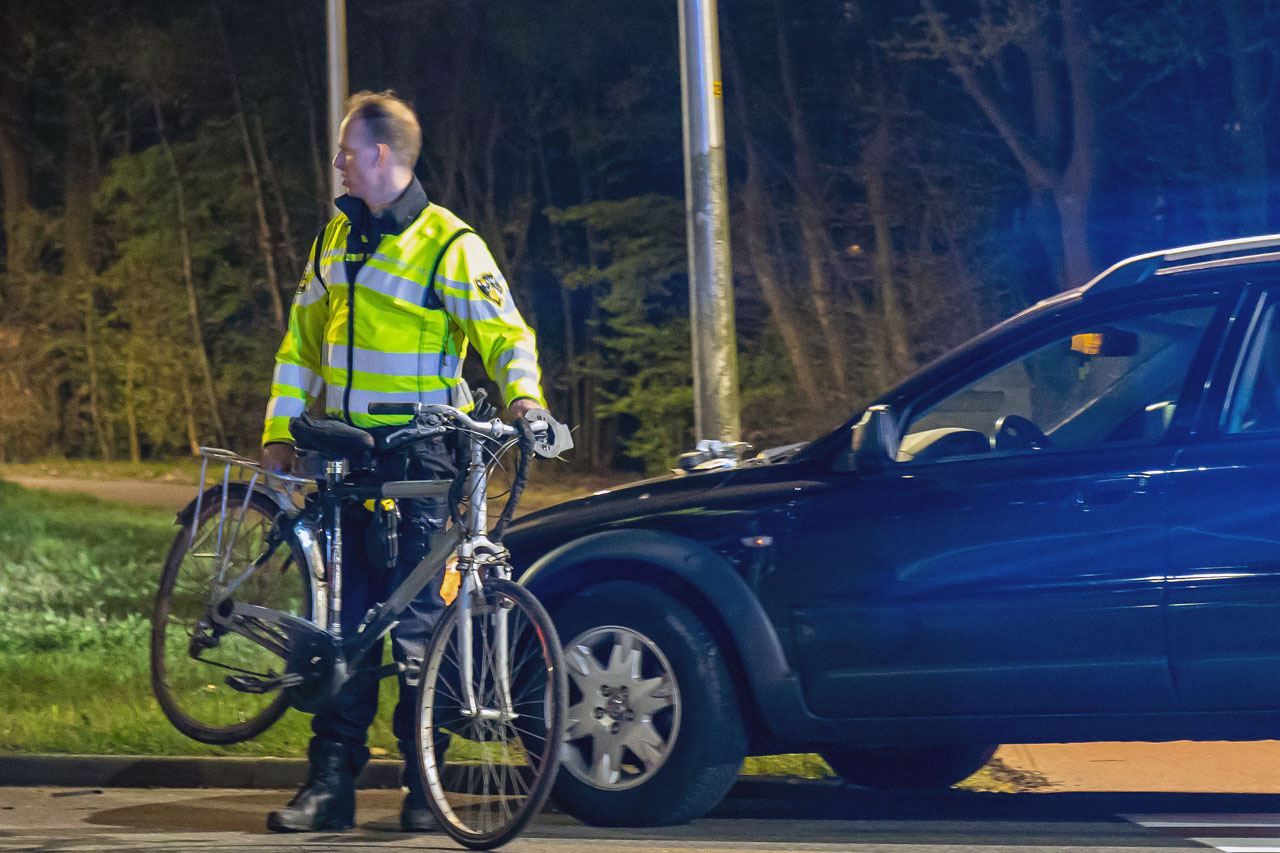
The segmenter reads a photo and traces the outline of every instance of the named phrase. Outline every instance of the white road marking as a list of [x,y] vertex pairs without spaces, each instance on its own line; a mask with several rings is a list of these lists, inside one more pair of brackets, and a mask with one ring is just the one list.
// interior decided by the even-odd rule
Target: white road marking
[[1120,815],[1120,817],[1147,828],[1165,830],[1184,839],[1210,847],[1226,853],[1280,853],[1280,831],[1271,837],[1241,837],[1231,834],[1231,830],[1253,829],[1264,830],[1280,830],[1280,815],[1258,814],[1166,814],[1162,815]]

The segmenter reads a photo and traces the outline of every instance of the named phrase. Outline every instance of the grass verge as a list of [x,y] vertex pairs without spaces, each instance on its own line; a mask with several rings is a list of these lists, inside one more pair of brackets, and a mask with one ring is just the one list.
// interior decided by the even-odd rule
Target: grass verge
[[[149,613],[165,555],[177,531],[173,512],[109,503],[77,495],[33,491],[0,481],[0,614],[0,702],[0,750],[30,752],[184,755],[304,755],[310,720],[291,710],[276,726],[254,741],[229,747],[207,746],[185,738],[168,723],[151,694],[148,669]],[[395,750],[388,723],[381,719],[371,732],[371,744],[380,754]],[[384,703],[394,703],[395,684],[384,683]]]

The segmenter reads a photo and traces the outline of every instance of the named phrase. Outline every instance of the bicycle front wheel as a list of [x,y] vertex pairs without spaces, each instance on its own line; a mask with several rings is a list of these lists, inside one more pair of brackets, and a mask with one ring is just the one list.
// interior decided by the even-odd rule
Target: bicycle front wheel
[[473,598],[467,623],[462,623],[457,602],[444,615],[428,649],[420,683],[418,707],[420,767],[431,807],[441,828],[460,844],[473,849],[492,849],[513,839],[545,803],[556,774],[567,699],[567,684],[558,637],[546,611],[530,592],[507,580],[487,579],[482,593]]
[[[261,677],[283,670],[283,660],[243,636],[225,631],[211,621],[208,611],[215,586],[224,586],[243,575],[266,550],[268,535],[280,510],[268,497],[232,483],[224,509],[221,485],[205,492],[193,537],[190,522],[179,532],[167,558],[153,610],[150,659],[152,689],[164,714],[179,731],[195,740],[211,744],[233,744],[256,736],[275,722],[287,708],[287,700],[279,691],[263,694],[240,693],[225,683],[227,675],[251,675]],[[311,594],[309,573],[300,569],[288,546],[281,544],[231,594],[234,601],[266,607],[310,619]]]

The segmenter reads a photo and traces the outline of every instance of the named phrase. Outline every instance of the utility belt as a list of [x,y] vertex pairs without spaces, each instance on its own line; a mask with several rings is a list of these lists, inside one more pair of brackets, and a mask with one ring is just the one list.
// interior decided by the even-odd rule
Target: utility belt
[[[395,566],[400,552],[401,526],[407,514],[413,522],[421,522],[420,516],[425,516],[426,533],[436,528],[443,529],[448,513],[447,500],[413,498],[399,502],[389,499],[365,501],[363,509],[373,515],[365,530],[365,552],[371,564],[379,569],[388,570]],[[378,457],[375,462],[373,475],[377,483],[409,479],[452,479],[460,467],[459,450],[453,433],[424,439],[395,452]],[[398,426],[383,426],[367,429],[377,440],[404,427]]]

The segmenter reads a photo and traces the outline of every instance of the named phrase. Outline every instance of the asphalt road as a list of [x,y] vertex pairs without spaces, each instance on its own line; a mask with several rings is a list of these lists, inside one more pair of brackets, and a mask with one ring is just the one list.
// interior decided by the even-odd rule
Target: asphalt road
[[[685,826],[650,829],[589,828],[561,814],[544,814],[522,837],[504,849],[512,851],[753,851],[890,851],[894,853],[1027,852],[1187,850],[1280,851],[1280,795],[1153,793],[986,793],[955,791],[923,797],[888,796],[835,786],[807,787],[727,800],[708,817]],[[265,831],[265,814],[289,798],[288,791],[160,789],[0,788],[0,851],[255,851],[296,849],[319,851],[459,849],[438,834],[408,835],[397,832],[398,791],[361,790],[357,828],[345,833],[277,835]]]

